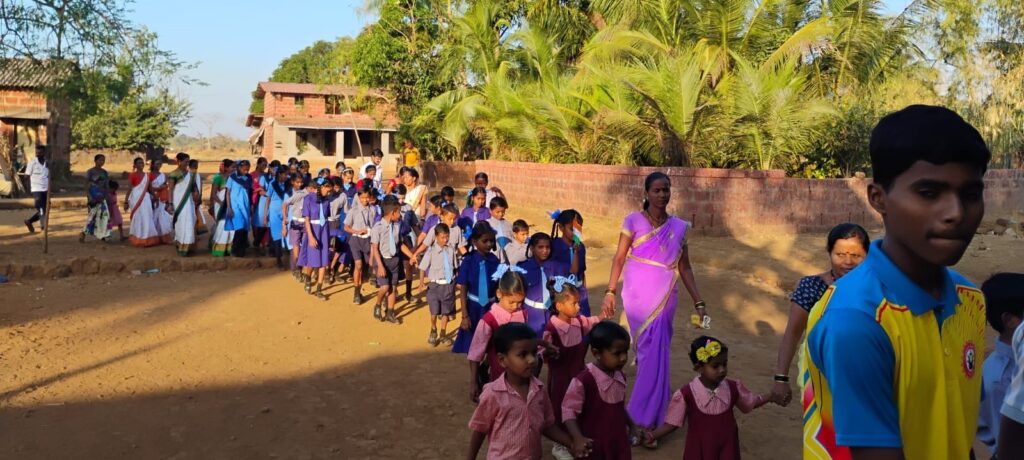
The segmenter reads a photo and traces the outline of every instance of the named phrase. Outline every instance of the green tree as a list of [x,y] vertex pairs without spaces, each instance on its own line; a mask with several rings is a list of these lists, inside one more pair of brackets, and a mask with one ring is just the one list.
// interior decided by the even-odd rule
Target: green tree
[[[318,41],[311,45],[282,60],[269,77],[269,81],[278,82],[355,85],[357,81],[351,71],[352,59],[355,47],[355,40],[350,37],[342,37],[334,42]],[[263,113],[263,100],[256,97],[254,92],[249,113]]]

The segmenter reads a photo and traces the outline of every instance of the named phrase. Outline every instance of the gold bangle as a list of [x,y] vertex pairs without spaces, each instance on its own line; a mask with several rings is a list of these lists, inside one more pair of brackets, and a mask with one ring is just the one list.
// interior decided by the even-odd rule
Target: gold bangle
[[605,295],[612,295],[612,296],[616,295],[616,291],[611,289],[607,289],[605,292]]

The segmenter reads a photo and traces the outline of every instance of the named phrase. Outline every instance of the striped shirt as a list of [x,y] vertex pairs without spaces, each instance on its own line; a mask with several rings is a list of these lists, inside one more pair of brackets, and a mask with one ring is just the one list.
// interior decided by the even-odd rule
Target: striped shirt
[[469,428],[474,431],[487,434],[489,443],[486,459],[491,460],[540,460],[543,456],[541,432],[555,423],[554,413],[548,394],[540,380],[534,377],[530,379],[528,397],[524,400],[515,389],[508,386],[504,373],[497,380],[485,385],[479,399],[479,403],[469,423]]

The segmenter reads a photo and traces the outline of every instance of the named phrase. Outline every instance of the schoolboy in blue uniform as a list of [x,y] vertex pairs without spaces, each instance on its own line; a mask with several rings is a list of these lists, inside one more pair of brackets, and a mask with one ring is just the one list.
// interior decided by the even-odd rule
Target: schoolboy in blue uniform
[[[381,220],[370,230],[371,254],[374,260],[372,264],[375,267],[379,289],[373,311],[374,318],[380,321],[385,321],[399,325],[399,321],[395,315],[396,291],[398,283],[402,278],[403,263],[399,255],[403,254],[411,260],[413,253],[403,236],[406,231],[400,219],[400,205],[395,197],[389,197],[382,202]],[[387,304],[386,312],[381,314],[382,303],[386,298]]]
[[[449,317],[455,315],[455,286],[457,270],[457,251],[447,244],[451,231],[446,224],[440,223],[432,231],[435,236],[435,242],[424,255],[420,267],[429,283],[427,289],[427,301],[431,317],[431,329],[428,339],[428,344],[435,346],[439,344],[452,345],[452,340],[447,335],[446,329]],[[440,318],[440,331],[437,330],[437,322]]]
[[942,107],[912,106],[884,117],[871,133],[870,150],[874,176],[867,193],[869,204],[883,216],[885,238],[872,244],[864,263],[832,285],[811,312],[804,364],[804,458],[817,458],[962,460],[970,457],[979,409],[981,378],[978,367],[985,340],[985,303],[981,292],[962,276],[949,268],[962,258],[984,214],[983,178],[991,154],[979,133],[955,113]]

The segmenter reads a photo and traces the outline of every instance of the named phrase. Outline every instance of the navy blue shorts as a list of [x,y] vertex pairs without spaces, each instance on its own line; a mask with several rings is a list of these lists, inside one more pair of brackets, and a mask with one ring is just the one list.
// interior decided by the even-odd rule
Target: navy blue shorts
[[399,282],[402,278],[403,266],[401,259],[396,256],[388,259],[383,259],[385,275],[384,277],[377,276],[377,282],[379,286],[397,286]]

